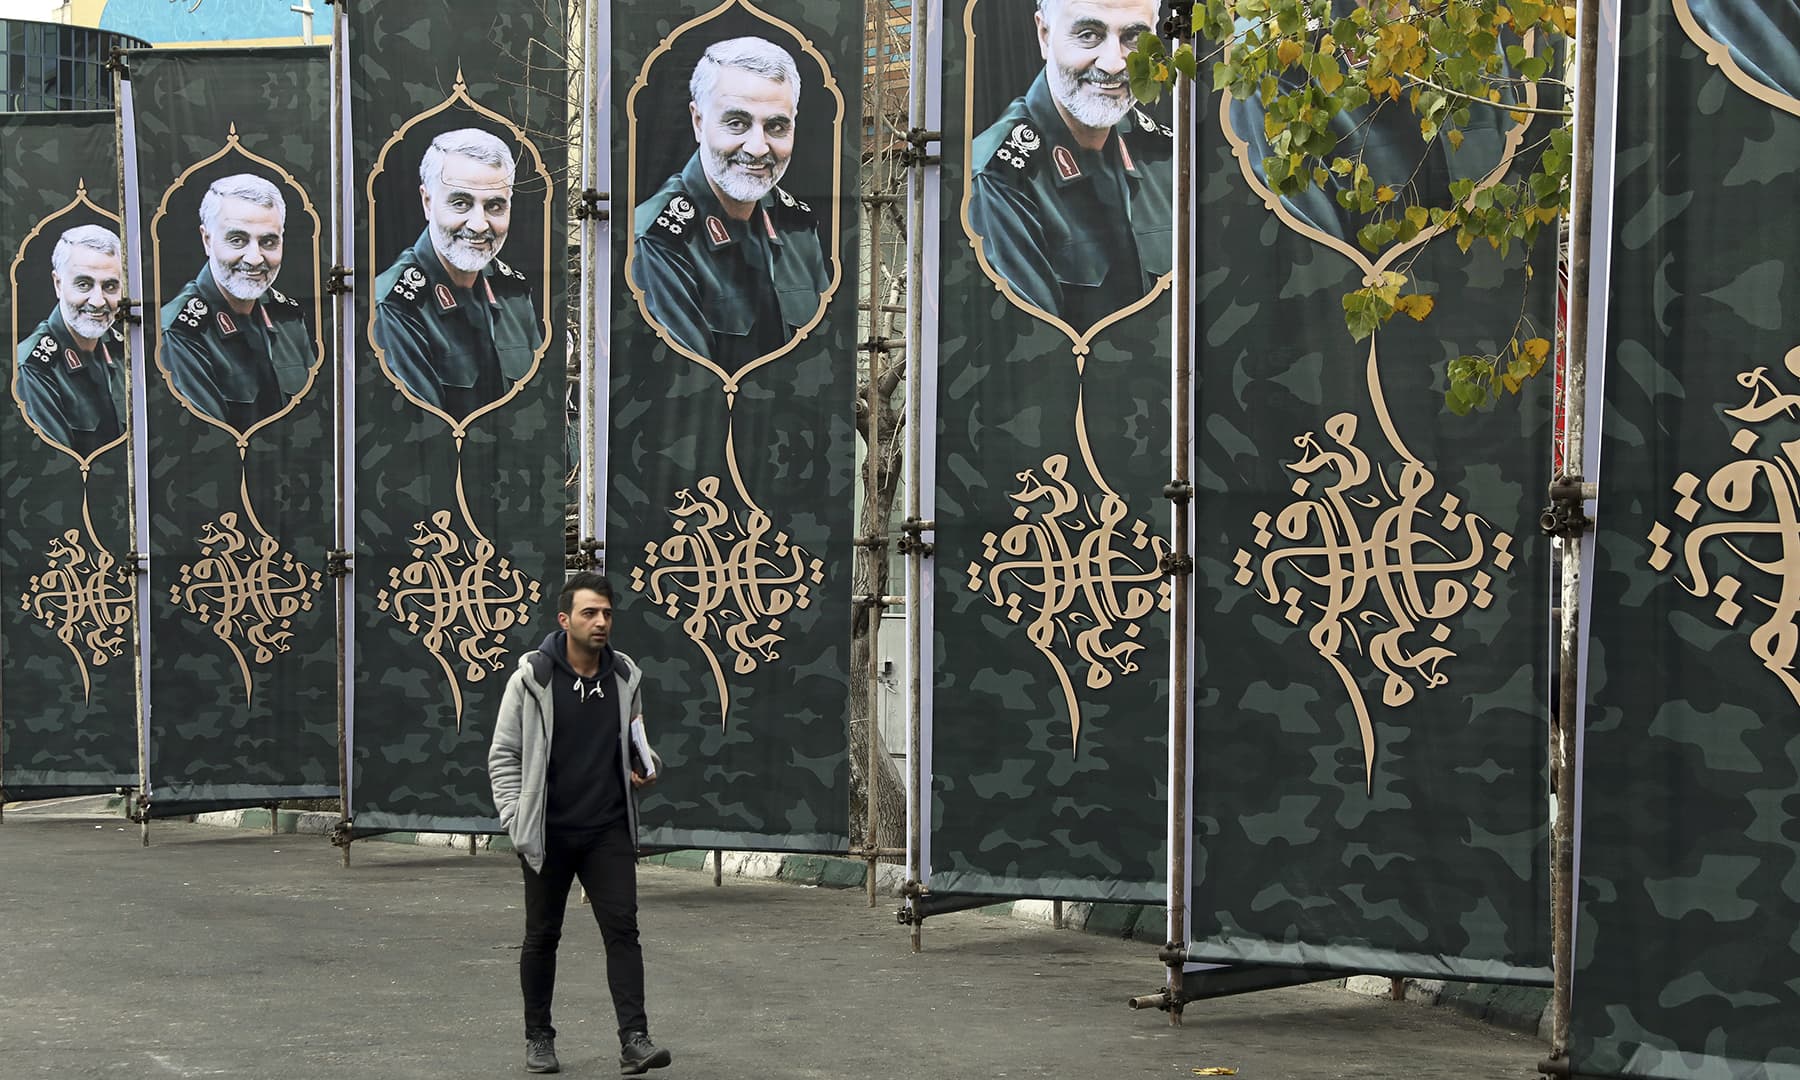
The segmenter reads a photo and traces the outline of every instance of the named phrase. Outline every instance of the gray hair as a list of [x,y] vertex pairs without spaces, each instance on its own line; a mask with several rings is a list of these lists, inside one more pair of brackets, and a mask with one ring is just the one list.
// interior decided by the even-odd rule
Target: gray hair
[[759,37],[745,36],[717,42],[707,48],[695,67],[689,83],[690,99],[696,106],[704,99],[709,100],[717,83],[719,68],[724,67],[736,68],[792,88],[796,107],[800,96],[801,82],[797,64],[789,52],[772,42]]
[[286,208],[285,200],[276,185],[263,177],[245,173],[225,177],[212,182],[202,200],[199,211],[200,224],[210,233],[216,232],[218,215],[225,199],[239,199],[264,208],[276,210],[280,225],[285,226]]
[[121,245],[116,234],[97,224],[86,224],[71,228],[62,233],[52,253],[52,268],[57,275],[65,274],[68,261],[76,247],[87,248],[107,257],[120,257]]
[[444,156],[452,154],[468,158],[485,165],[502,169],[507,175],[509,184],[514,182],[516,167],[514,156],[506,143],[491,133],[475,128],[465,128],[442,133],[433,140],[421,159],[419,170],[421,184],[428,188],[441,183]]

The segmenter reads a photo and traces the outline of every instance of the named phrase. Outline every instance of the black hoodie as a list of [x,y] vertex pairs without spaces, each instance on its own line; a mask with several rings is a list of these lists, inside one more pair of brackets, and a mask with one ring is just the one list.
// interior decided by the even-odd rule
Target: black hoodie
[[626,821],[628,814],[620,755],[620,703],[615,654],[609,645],[602,650],[597,675],[581,677],[567,664],[566,631],[558,630],[547,636],[538,649],[552,658],[553,729],[547,772],[545,831],[550,834],[592,833]]

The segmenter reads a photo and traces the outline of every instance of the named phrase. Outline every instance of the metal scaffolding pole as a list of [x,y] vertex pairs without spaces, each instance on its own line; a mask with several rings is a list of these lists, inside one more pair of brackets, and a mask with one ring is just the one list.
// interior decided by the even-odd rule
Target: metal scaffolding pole
[[[925,291],[925,238],[929,232],[925,219],[926,156],[922,153],[928,132],[927,87],[931,78],[931,6],[928,0],[914,0],[911,7],[909,137],[915,140],[910,158],[908,272],[910,301],[907,305],[906,476],[907,521],[910,531],[907,549],[908,634],[907,639],[908,715],[907,903],[912,905],[924,883],[922,812],[927,778],[923,770],[921,639],[926,604],[924,562],[928,550],[922,535],[933,525],[922,518],[922,486],[923,346]],[[922,919],[912,918],[909,929],[910,949],[917,954],[922,948]]]
[[1564,407],[1564,473],[1551,483],[1552,517],[1561,543],[1561,620],[1559,630],[1559,697],[1551,740],[1551,772],[1556,801],[1552,835],[1553,971],[1551,1057],[1539,1067],[1548,1075],[1569,1076],[1568,1050],[1572,981],[1575,886],[1574,844],[1579,708],[1579,644],[1582,536],[1590,526],[1582,506],[1594,489],[1583,482],[1591,259],[1594,205],[1594,175],[1600,0],[1580,0],[1577,17],[1575,134],[1573,144]]

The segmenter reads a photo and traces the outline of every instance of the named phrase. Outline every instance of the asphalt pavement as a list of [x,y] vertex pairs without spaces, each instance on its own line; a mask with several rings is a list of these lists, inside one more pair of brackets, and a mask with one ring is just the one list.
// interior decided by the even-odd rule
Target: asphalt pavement
[[[0,831],[0,1078],[241,1077],[247,1080],[397,1080],[525,1076],[516,965],[522,926],[522,888],[514,856],[359,841],[348,870],[324,839],[157,821],[146,849],[134,825],[57,804],[8,809]],[[822,1080],[1103,1077],[1113,1080],[1231,1075],[1247,1080],[1531,1078],[1544,1049],[1537,1040],[1443,1011],[1348,994],[1325,983],[1190,1005],[1179,1028],[1159,1012],[1127,1010],[1127,998],[1156,990],[1163,975],[1149,946],[974,911],[934,917],[924,925],[924,951],[915,956],[887,898],[871,910],[863,893],[736,877],[715,888],[710,874],[643,865],[638,878],[652,1036],[675,1057],[655,1078]],[[556,1011],[564,1075],[616,1077],[616,1040],[598,933],[582,908],[565,923]]]

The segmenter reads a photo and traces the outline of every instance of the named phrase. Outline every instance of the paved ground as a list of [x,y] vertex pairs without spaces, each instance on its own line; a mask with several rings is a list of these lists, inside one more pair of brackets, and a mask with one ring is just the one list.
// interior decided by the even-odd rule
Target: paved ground
[[[0,1076],[26,1078],[235,1076],[252,1080],[404,1079],[523,1076],[516,975],[521,892],[514,859],[365,841],[348,871],[322,839],[157,822],[147,850],[133,825],[43,807],[9,811],[0,830]],[[889,901],[870,911],[862,893],[735,878],[716,889],[707,874],[645,866],[639,874],[653,1036],[675,1052],[675,1066],[656,1077],[856,1080],[1072,1077],[1118,1079],[1191,1077],[1197,1068],[1229,1066],[1244,1080],[1534,1077],[1538,1041],[1439,1011],[1350,995],[1326,986],[1283,990],[1190,1006],[1184,1027],[1171,1029],[1162,1013],[1128,1011],[1124,1000],[1157,987],[1162,975],[1147,947],[973,912],[936,917],[925,925],[925,953],[912,955]],[[616,1048],[597,935],[583,911],[570,913],[556,1010],[565,1075],[616,1076]]]

